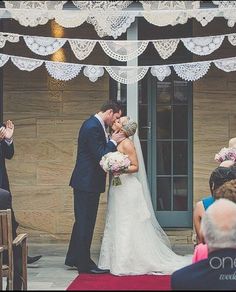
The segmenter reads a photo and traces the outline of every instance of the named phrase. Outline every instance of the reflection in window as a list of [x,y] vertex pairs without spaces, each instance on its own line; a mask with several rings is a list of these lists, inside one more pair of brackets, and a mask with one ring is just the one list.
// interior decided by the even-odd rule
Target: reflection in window
[[186,105],[188,98],[188,83],[187,81],[183,81],[175,80],[174,83],[174,103],[185,103]]
[[157,210],[165,211],[167,210],[171,210],[171,178],[169,177],[164,178],[160,177],[162,178],[157,178]]
[[188,107],[184,105],[180,105],[182,106],[173,106],[173,138],[176,139],[187,139],[188,137]]
[[141,146],[144,160],[146,171],[147,173],[147,141],[140,141]]
[[188,171],[188,155],[187,157],[188,150],[187,143],[186,141],[180,142],[173,142],[173,174],[178,175],[187,175]]
[[186,177],[185,178],[177,177],[179,178],[174,178],[173,183],[173,194],[174,198],[173,203],[173,209],[177,211],[184,211],[188,210],[188,181]]
[[139,138],[142,139],[147,139],[147,134],[148,128],[146,128],[148,125],[148,108],[147,104],[140,104],[139,107]]
[[170,104],[171,99],[170,99],[172,94],[171,93],[172,89],[172,85],[171,82],[157,82],[157,103],[158,103]]
[[163,106],[157,105],[157,115],[156,120],[157,138],[160,139],[166,139],[171,138],[171,107],[169,106]]
[[156,163],[157,171],[157,175],[170,175],[171,173],[171,143],[169,142],[157,142],[157,159]]

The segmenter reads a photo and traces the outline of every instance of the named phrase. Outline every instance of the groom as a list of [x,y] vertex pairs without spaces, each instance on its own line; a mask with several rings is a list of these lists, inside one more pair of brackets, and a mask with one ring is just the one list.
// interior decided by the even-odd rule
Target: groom
[[116,101],[108,101],[101,107],[99,112],[88,119],[82,124],[79,134],[78,141],[78,147],[76,163],[69,185],[73,188],[74,196],[74,207],[75,221],[67,254],[65,264],[72,267],[77,267],[79,273],[92,273],[99,274],[107,272],[107,270],[100,270],[90,257],[90,250],[99,202],[100,194],[105,191],[106,175],[99,163],[103,155],[116,151],[116,145],[124,139],[124,133],[113,133],[110,141],[105,127],[112,125],[122,115],[122,105]]

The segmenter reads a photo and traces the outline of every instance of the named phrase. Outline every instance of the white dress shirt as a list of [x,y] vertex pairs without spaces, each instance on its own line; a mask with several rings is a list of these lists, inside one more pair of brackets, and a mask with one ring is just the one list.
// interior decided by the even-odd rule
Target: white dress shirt
[[[105,134],[106,140],[108,143],[109,139],[109,137],[105,127],[105,124],[102,118],[97,114],[93,115],[98,119],[102,126]],[[114,143],[115,146],[117,146],[117,142],[111,139],[110,140],[110,141]]]
[[6,139],[4,139],[4,140],[9,147],[12,143],[13,141],[12,137],[10,140]]

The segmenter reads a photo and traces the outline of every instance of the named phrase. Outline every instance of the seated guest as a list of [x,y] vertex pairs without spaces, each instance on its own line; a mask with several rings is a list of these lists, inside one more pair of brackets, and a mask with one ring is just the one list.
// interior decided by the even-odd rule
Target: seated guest
[[[217,199],[223,198],[227,199],[235,203],[236,203],[236,179],[234,180],[232,180],[225,183],[214,192],[213,195],[216,201]],[[195,247],[192,262],[194,263],[200,260],[204,259],[208,257],[208,248],[206,244],[202,243],[200,243]]]
[[197,202],[195,208],[194,207],[193,220],[194,226],[197,237],[197,244],[202,243],[203,243],[200,232],[200,228],[201,220],[204,214],[207,209],[215,200],[214,194],[216,190],[226,182],[231,180],[236,179],[236,166],[233,161],[233,165],[232,166],[232,161],[224,161],[223,163],[212,172],[209,180],[209,184],[211,195],[202,199],[201,201]]
[[171,277],[171,289],[176,290],[235,290],[236,284],[235,274],[236,268],[235,269],[236,249],[236,204],[226,199],[219,199],[207,209],[201,223],[201,230],[204,240],[208,247],[208,258],[183,268],[174,272]]

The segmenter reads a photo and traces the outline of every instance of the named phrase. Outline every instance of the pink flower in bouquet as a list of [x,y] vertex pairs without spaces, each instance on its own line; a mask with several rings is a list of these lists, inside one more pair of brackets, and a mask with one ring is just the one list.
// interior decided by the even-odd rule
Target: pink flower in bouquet
[[127,155],[124,154],[118,151],[114,152],[111,152],[103,156],[100,162],[100,165],[103,169],[106,172],[110,171],[113,175],[114,176],[113,181],[113,185],[121,185],[121,181],[119,177],[119,176],[127,170],[130,165],[130,161]]

